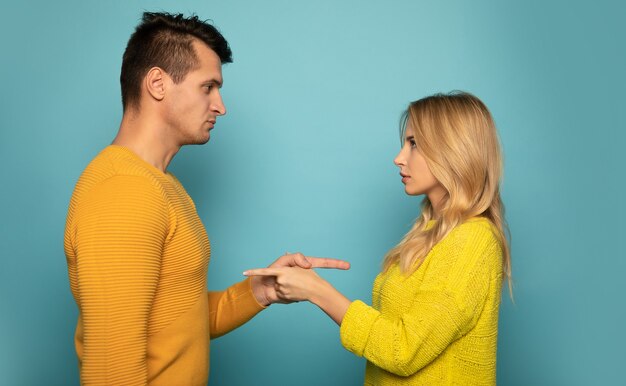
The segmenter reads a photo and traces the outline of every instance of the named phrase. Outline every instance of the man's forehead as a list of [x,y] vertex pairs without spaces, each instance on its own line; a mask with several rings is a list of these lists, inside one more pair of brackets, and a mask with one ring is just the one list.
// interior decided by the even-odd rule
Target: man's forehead
[[214,51],[208,46],[203,42],[195,38],[194,38],[192,42],[192,46],[194,47],[195,52],[199,59],[206,59],[212,62],[217,62],[221,67],[221,61],[219,57],[215,51]]
[[221,70],[221,61],[218,55],[204,43],[196,39],[195,38],[193,44],[200,65],[194,71],[195,75],[201,78],[203,82],[214,82],[221,85],[223,81]]

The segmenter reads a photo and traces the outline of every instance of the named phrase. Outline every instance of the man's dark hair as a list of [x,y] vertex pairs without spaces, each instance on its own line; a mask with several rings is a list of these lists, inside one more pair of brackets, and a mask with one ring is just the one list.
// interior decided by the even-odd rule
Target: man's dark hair
[[199,20],[197,16],[185,17],[181,14],[157,13],[145,12],[140,23],[130,38],[124,53],[120,78],[123,108],[135,107],[139,105],[142,81],[149,69],[156,66],[161,68],[177,83],[182,82],[189,71],[198,67],[199,61],[192,43],[194,38],[203,42],[218,55],[222,63],[232,63],[232,53],[226,40],[216,28],[204,21]]

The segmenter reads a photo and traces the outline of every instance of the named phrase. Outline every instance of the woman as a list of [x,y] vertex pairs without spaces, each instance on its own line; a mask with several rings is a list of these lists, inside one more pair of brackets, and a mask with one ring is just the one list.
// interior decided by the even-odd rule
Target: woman
[[430,96],[411,103],[403,116],[401,128],[402,148],[393,163],[399,167],[406,193],[410,195],[424,195],[421,214],[410,231],[385,257],[382,270],[373,284],[373,307],[359,300],[350,301],[312,270],[293,268],[261,269],[246,271],[246,275],[276,276],[276,290],[281,299],[293,301],[307,300],[317,305],[339,324],[342,344],[350,351],[367,359],[365,383],[375,385],[408,384],[453,384],[472,385],[495,384],[498,311],[503,276],[510,280],[510,260],[499,188],[502,169],[502,159],[495,125],[487,108],[476,96],[462,92]]

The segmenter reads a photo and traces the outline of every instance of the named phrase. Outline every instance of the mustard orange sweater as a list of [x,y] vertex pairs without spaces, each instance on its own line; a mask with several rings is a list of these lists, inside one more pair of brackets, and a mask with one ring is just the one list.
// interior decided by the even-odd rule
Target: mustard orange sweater
[[340,334],[343,345],[352,352],[367,359],[365,385],[493,385],[496,381],[496,353],[499,309],[502,279],[502,253],[490,221],[476,217],[457,227],[433,248],[417,271],[408,276],[401,274],[397,264],[376,277],[373,288],[373,308],[358,300],[350,304],[341,325]]
[[79,361],[81,382],[85,385],[207,385],[209,365],[209,340],[240,326],[262,309],[253,296],[248,279],[236,284],[224,291],[206,291],[210,248],[208,239],[193,202],[182,186],[172,174],[161,172],[124,147],[108,146],[87,167],[77,183],[69,206],[64,241],[71,289],[80,312],[75,338],[75,345]]

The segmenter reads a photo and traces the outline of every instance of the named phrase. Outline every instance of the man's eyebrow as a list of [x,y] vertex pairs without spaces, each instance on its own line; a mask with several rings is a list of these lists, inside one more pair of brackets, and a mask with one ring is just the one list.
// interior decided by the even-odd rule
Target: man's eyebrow
[[210,79],[205,81],[204,80],[203,84],[215,84],[219,87],[222,87],[223,84],[224,83],[216,79]]

